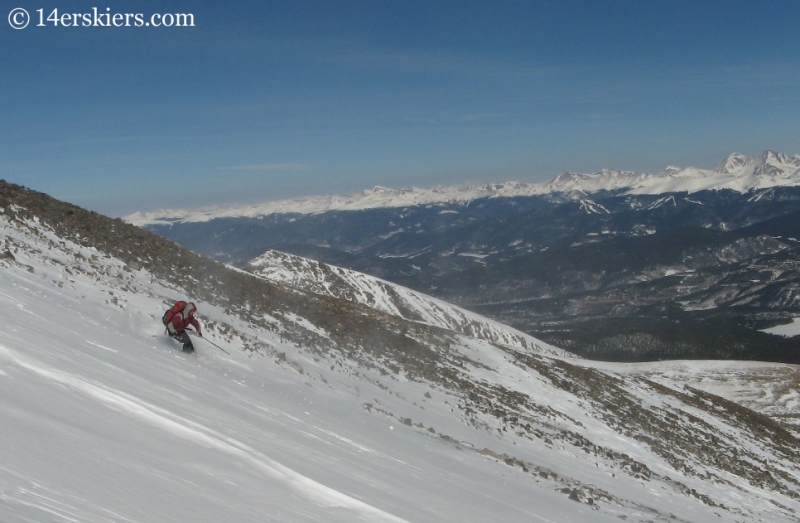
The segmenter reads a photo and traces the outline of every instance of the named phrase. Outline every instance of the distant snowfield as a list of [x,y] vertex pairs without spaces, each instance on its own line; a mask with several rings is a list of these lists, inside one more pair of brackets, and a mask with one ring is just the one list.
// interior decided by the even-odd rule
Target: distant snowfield
[[[734,510],[721,510],[676,493],[669,482],[637,480],[572,447],[548,448],[540,443],[466,425],[454,415],[455,399],[430,385],[365,370],[358,375],[333,369],[332,363],[281,341],[277,335],[254,332],[216,308],[199,304],[202,321],[230,324],[286,356],[282,361],[242,352],[238,342],[207,330],[206,335],[230,355],[197,338],[197,356],[181,354],[177,343],[163,335],[160,318],[167,301],[185,297],[180,293],[89,248],[68,245],[77,255],[71,258],[45,230],[37,238],[14,229],[0,214],[0,225],[15,260],[0,259],[0,522],[312,522],[486,522],[753,521],[790,522],[786,511],[800,512],[800,502],[738,484],[707,484],[700,478],[681,477],[688,487],[707,493]],[[462,350],[479,352],[484,366],[475,376],[521,387],[576,419],[601,442],[647,461],[655,472],[677,474],[634,440],[623,437],[588,416],[578,400],[517,368],[489,344],[465,338]],[[616,495],[620,503],[599,501],[593,506],[570,500],[560,484],[504,464],[502,454],[512,455]],[[392,412],[452,437],[449,442],[380,412]],[[684,372],[670,364],[638,367],[637,371]]]
[[800,318],[795,318],[792,322],[788,324],[781,325],[767,329],[764,329],[763,332],[788,337],[792,337],[800,335]]

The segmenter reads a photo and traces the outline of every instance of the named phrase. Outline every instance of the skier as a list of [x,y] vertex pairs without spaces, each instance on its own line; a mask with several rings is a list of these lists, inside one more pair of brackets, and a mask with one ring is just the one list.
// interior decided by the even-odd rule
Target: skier
[[198,336],[202,337],[200,324],[194,316],[197,309],[194,303],[183,301],[177,301],[164,315],[162,320],[167,330],[168,335],[183,343],[183,351],[189,353],[193,352],[194,348],[191,339],[186,331],[186,327],[193,326]]

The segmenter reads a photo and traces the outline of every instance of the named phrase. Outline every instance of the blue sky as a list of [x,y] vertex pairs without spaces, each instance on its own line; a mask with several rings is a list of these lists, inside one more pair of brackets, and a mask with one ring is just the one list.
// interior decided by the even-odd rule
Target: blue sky
[[[378,185],[397,187],[512,180],[545,181],[564,171],[592,172],[605,167],[655,172],[669,165],[711,167],[733,151],[756,155],[767,148],[796,155],[800,136],[800,2],[674,1],[382,1],[307,0],[214,2],[193,0],[159,1],[8,0],[0,18],[0,177],[111,216],[168,207],[194,207],[217,203],[250,202],[359,190]],[[67,27],[39,26],[39,14],[91,13],[94,6],[102,13],[193,14],[195,27]],[[28,10],[32,22],[15,31],[6,18],[17,7]]]

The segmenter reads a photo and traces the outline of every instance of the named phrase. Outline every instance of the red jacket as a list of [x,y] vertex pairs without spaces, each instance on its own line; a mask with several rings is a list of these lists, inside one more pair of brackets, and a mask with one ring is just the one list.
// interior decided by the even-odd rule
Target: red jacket
[[193,303],[187,303],[183,310],[174,314],[168,325],[168,329],[172,332],[179,332],[185,330],[188,326],[193,326],[199,335],[201,334],[201,329],[198,321],[194,316],[196,309]]
[[187,318],[184,318],[182,314],[175,314],[172,319],[171,322],[172,327],[174,328],[176,332],[182,331],[189,327],[190,325],[194,327],[199,335],[201,331],[199,323],[192,315]]

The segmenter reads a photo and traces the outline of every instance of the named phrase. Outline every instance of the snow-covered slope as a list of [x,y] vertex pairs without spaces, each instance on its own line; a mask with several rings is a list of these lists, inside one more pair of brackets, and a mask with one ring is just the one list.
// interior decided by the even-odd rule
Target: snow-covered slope
[[[229,354],[198,338],[198,356],[185,356],[163,333],[158,318],[171,300],[193,296],[188,290],[159,276],[157,248],[165,246],[116,222],[71,208],[44,205],[41,215],[6,202],[0,186],[0,421],[0,520],[4,522],[51,521],[282,521],[559,521],[796,521],[800,512],[800,460],[796,438],[785,426],[709,393],[671,381],[664,372],[656,381],[644,375],[659,365],[631,368],[600,365],[546,354],[537,347],[510,346],[376,312],[372,309],[295,289],[293,302],[277,288],[267,292],[272,308],[226,298],[261,281],[235,271],[206,272],[200,261],[176,250],[169,251],[176,268],[195,272],[185,279],[198,293],[207,285],[217,292],[198,302],[206,336]],[[113,228],[125,260],[97,247],[94,238],[98,228]],[[68,235],[54,232],[76,216],[89,219]],[[343,316],[320,314],[321,308],[357,317],[355,324]],[[360,329],[356,338],[343,331]]]
[[467,335],[474,338],[527,351],[535,347],[539,353],[545,353],[571,359],[570,353],[548,345],[526,334],[451,304],[384,280],[361,273],[274,250],[269,250],[246,265],[245,269],[270,281],[289,285],[317,294],[329,296],[361,304],[386,314]]
[[606,169],[591,174],[573,173],[562,173],[548,183],[535,184],[519,182],[441,186],[429,189],[412,187],[400,189],[378,187],[353,194],[321,196],[243,206],[223,206],[211,208],[141,212],[126,216],[126,221],[139,226],[185,222],[203,222],[221,218],[255,218],[266,215],[291,213],[310,214],[341,210],[359,210],[377,208],[453,203],[465,204],[477,199],[528,196],[556,193],[575,193],[579,196],[600,191],[623,191],[633,194],[655,194],[728,189],[740,192],[782,186],[800,186],[800,156],[766,151],[757,156],[749,157],[736,152],[712,169],[669,167],[658,173],[643,173]]
[[[524,333],[448,303],[390,282],[354,271],[278,251],[270,250],[250,262],[244,269],[271,281],[285,284],[318,294],[330,296],[362,304],[388,314],[465,334],[488,342],[526,350],[536,347],[539,352],[574,361],[576,356],[568,352],[548,345]],[[723,396],[754,410],[773,416],[800,431],[800,366],[755,362],[723,361],[704,362],[675,361],[661,364],[622,365],[597,363],[592,364],[616,372],[699,388]],[[756,388],[752,386],[753,382],[760,383]]]

